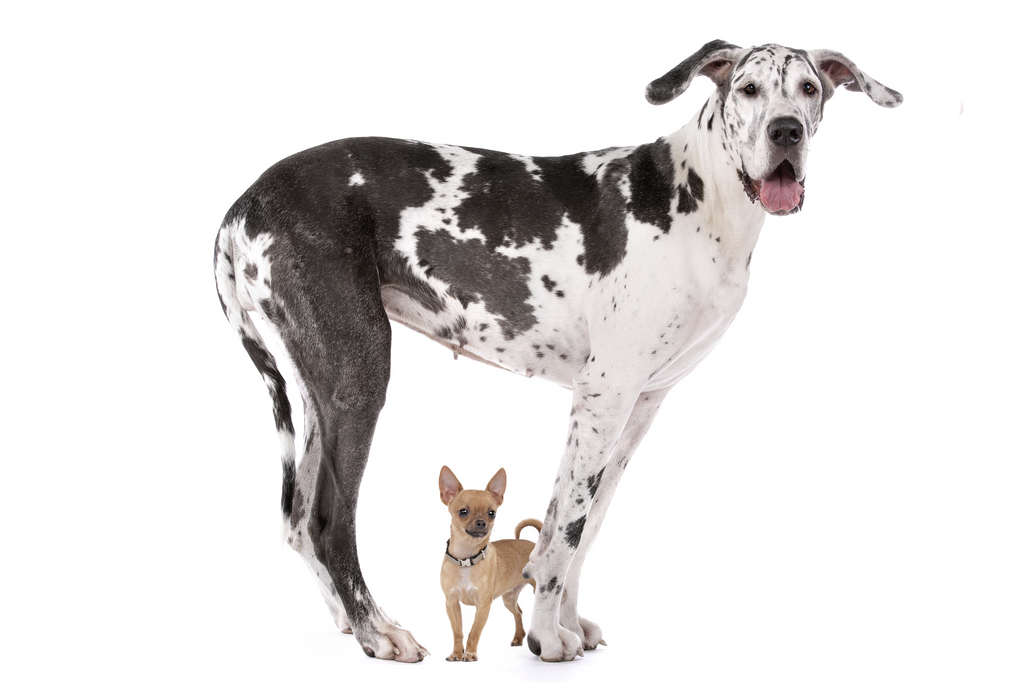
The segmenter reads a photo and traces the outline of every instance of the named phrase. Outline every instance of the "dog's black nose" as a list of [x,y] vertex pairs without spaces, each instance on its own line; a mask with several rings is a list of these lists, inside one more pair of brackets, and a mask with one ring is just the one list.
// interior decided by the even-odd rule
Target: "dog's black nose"
[[804,131],[803,127],[800,121],[793,117],[782,117],[771,122],[768,126],[767,130],[769,139],[775,144],[784,148],[801,143]]
[[475,523],[475,527],[480,530],[484,530],[488,527],[486,521],[482,520],[476,520]]

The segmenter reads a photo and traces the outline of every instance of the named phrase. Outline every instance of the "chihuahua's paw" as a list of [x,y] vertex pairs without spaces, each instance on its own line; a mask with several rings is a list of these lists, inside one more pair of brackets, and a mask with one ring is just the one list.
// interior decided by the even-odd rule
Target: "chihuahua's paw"
[[463,662],[473,662],[478,661],[477,653],[473,653],[467,652],[463,654],[462,659]]
[[460,650],[456,650],[451,653],[445,660],[449,662],[462,661],[462,659],[464,652]]
[[524,638],[524,635],[516,634],[510,644],[512,647],[522,646]]
[[556,626],[556,630],[552,632],[542,632],[538,629],[532,629],[527,638],[529,648],[533,654],[539,656],[541,660],[550,662],[561,661],[569,661],[578,656],[583,657],[583,643],[580,637],[571,631],[560,626]]
[[417,642],[410,632],[401,628],[385,617],[375,619],[364,627],[356,629],[355,635],[361,647],[368,656],[380,659],[393,660],[403,662],[420,662],[430,653]]

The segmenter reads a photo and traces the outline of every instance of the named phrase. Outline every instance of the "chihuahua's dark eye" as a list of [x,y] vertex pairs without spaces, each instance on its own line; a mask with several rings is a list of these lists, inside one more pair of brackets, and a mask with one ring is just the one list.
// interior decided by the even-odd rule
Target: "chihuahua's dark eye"
[[460,517],[464,517],[468,516],[469,512],[467,508],[461,508],[458,513]]
[[808,95],[814,95],[817,91],[816,87],[810,82],[806,82],[803,86],[803,91]]
[[493,519],[493,517],[494,519],[496,514],[494,510],[489,510],[488,515],[489,517]]

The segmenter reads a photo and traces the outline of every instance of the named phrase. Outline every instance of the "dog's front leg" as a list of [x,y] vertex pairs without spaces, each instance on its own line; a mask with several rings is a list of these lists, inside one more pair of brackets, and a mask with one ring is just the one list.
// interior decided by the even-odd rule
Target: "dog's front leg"
[[587,554],[603,522],[613,495],[629,461],[649,429],[669,389],[663,389],[656,391],[643,393],[637,400],[609,461],[602,471],[601,477],[578,549],[569,568],[564,587],[565,597],[561,604],[559,622],[563,626],[571,630],[581,638],[585,650],[596,649],[599,644],[604,644],[601,628],[595,623],[579,616],[578,608],[580,577]]
[[570,660],[583,654],[583,643],[579,635],[559,623],[560,602],[568,570],[581,543],[593,500],[600,485],[605,468],[639,393],[605,379],[600,368],[591,368],[576,381],[567,443],[540,538],[523,573],[524,577],[536,579],[537,593],[527,642],[532,652],[546,661]]
[[466,651],[463,656],[462,661],[466,662],[477,661],[478,643],[485,625],[489,616],[491,605],[491,601],[486,596],[481,595],[476,606],[474,621],[469,634],[466,645]]
[[464,655],[463,642],[462,617],[461,605],[457,596],[447,598],[446,603],[446,609],[450,621],[453,634],[453,649],[451,654],[447,657],[447,661],[461,661]]

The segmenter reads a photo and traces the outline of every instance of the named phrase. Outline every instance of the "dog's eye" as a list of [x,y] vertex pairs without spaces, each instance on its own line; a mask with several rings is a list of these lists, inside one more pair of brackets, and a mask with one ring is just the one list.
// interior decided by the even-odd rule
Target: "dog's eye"
[[817,92],[817,88],[810,82],[806,82],[803,86],[804,93],[810,96],[815,94]]
[[742,91],[749,96],[753,96],[757,94],[757,87],[753,84],[748,84]]
[[489,510],[488,515],[489,517],[493,519],[493,517],[494,519],[496,514],[494,510]]
[[467,508],[461,508],[458,513],[460,517],[464,517],[468,516],[469,512]]

